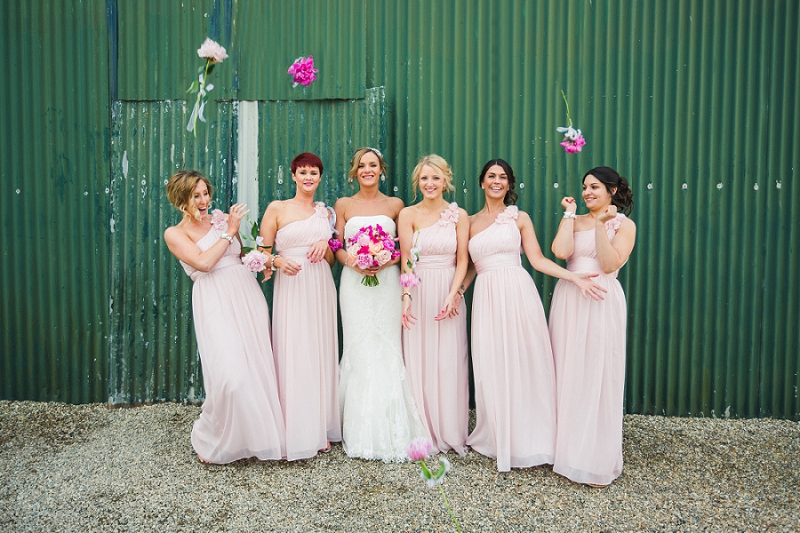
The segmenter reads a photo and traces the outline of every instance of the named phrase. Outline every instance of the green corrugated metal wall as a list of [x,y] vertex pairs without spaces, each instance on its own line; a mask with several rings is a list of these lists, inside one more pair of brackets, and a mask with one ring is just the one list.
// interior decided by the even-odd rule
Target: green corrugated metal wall
[[[798,138],[800,69],[800,8],[795,1],[656,0],[507,2],[480,0],[298,2],[227,0],[134,3],[111,0],[76,4],[66,15],[41,6],[3,6],[5,31],[0,40],[20,82],[1,88],[4,149],[2,202],[6,226],[15,237],[4,245],[2,289],[4,296],[2,397],[123,402],[192,398],[199,379],[189,312],[189,283],[162,243],[161,232],[178,218],[162,197],[163,180],[181,165],[194,165],[211,174],[225,201],[238,197],[238,101],[258,100],[258,203],[261,211],[269,200],[290,194],[287,169],[292,154],[308,149],[320,152],[326,164],[325,202],[348,193],[341,177],[354,147],[369,143],[385,149],[390,167],[386,189],[410,201],[407,176],[419,156],[435,151],[453,163],[458,187],[454,198],[471,213],[482,206],[475,175],[487,158],[505,157],[519,177],[520,207],[530,213],[545,251],[556,230],[562,195],[579,195],[581,174],[593,166],[608,163],[630,178],[636,198],[637,246],[621,277],[630,305],[626,403],[628,412],[800,418],[800,288],[797,281],[800,192],[793,182],[800,155]],[[221,42],[232,56],[213,73],[215,104],[195,140],[183,130],[190,106],[179,101],[199,62],[194,52],[207,34]],[[564,155],[555,128],[566,124],[561,89],[568,94],[573,119],[589,141],[581,154]],[[314,54],[320,77],[310,88],[292,88],[285,70],[296,56]],[[40,248],[60,251],[68,268],[29,267],[24,256]],[[21,175],[40,192],[34,199],[10,184]],[[555,281],[535,274],[547,305]],[[73,46],[79,59],[68,68],[48,56],[64,57]],[[65,240],[57,229],[76,227],[82,232]],[[48,116],[60,120],[60,131],[47,125]],[[32,113],[37,125],[17,126]],[[66,16],[74,25],[55,24]]]

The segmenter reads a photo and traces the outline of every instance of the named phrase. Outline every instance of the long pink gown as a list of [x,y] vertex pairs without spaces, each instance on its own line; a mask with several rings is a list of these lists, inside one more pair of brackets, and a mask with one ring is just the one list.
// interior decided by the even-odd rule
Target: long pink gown
[[275,249],[280,255],[301,265],[302,269],[296,276],[288,276],[277,270],[274,282],[272,334],[280,398],[286,424],[286,450],[288,461],[314,457],[318,450],[325,449],[327,442],[341,441],[341,430],[338,393],[338,340],[336,291],[329,264],[325,260],[312,264],[306,256],[310,246],[319,241],[329,239],[331,235],[328,212],[323,203],[318,202],[312,217],[291,223],[278,230],[275,239]]
[[[575,272],[600,273],[591,280],[608,290],[602,301],[583,298],[580,291],[574,284],[560,280],[555,287],[550,312],[550,333],[556,362],[558,422],[554,471],[576,482],[604,485],[609,484],[621,474],[623,465],[622,446],[623,400],[626,348],[626,300],[616,272],[604,274],[596,258],[594,229],[574,233],[574,251],[567,263],[568,270]],[[615,219],[606,223],[608,235],[612,239],[625,216],[620,214]]]
[[[199,457],[214,464],[226,464],[243,458],[256,457],[261,460],[282,459],[285,455],[285,428],[279,398],[269,331],[269,311],[266,301],[257,281],[241,262],[239,243],[236,238],[210,272],[201,272],[182,262],[182,266],[193,281],[192,301],[195,328],[206,394],[200,417],[193,426],[191,442]],[[217,242],[224,230],[212,229],[195,244],[204,252]]]
[[516,223],[518,209],[509,205],[490,227],[471,238],[468,249],[477,271],[472,304],[472,351],[476,400],[476,427],[466,442],[476,451],[497,460],[497,471],[508,471],[513,467],[529,467],[553,462],[556,425],[555,369],[545,315],[538,291],[530,275],[521,265],[521,235]]
[[412,311],[418,318],[410,330],[403,329],[403,351],[406,368],[417,408],[431,436],[435,452],[453,450],[463,456],[466,452],[465,446],[468,430],[469,391],[468,386],[468,355],[465,306],[462,300],[457,317],[436,321],[434,317],[439,314],[453,284],[457,248],[456,225],[459,214],[457,204],[453,203],[442,214],[438,223],[415,232],[413,246],[420,249],[415,271],[421,281],[421,285],[412,289]]

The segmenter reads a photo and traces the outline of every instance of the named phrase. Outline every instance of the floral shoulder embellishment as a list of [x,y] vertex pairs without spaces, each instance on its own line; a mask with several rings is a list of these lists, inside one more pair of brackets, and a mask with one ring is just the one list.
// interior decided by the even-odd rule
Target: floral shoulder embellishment
[[627,218],[624,214],[618,213],[616,217],[610,220],[605,223],[605,228],[608,230],[612,230],[617,231],[621,225],[624,219]]
[[502,224],[506,224],[518,218],[518,206],[511,205],[506,207],[506,209],[496,217],[496,222]]
[[227,230],[228,225],[227,220],[223,212],[218,209],[214,209],[212,213],[211,223],[213,228],[219,231],[223,231]]
[[315,202],[314,207],[316,216],[328,218],[329,211],[324,202]]
[[458,207],[457,203],[453,202],[449,204],[448,208],[441,213],[441,217],[438,223],[441,227],[451,223],[457,223],[459,218],[459,214]]

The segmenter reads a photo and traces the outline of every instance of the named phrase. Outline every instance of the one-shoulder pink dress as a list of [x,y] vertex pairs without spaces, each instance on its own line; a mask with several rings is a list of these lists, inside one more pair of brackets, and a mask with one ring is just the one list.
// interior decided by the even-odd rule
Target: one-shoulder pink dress
[[[600,273],[591,280],[607,289],[603,300],[584,299],[580,291],[574,284],[560,280],[554,290],[550,313],[550,333],[556,362],[558,422],[554,471],[576,482],[607,485],[621,474],[623,465],[622,446],[623,403],[626,349],[626,299],[617,277],[618,271],[604,274],[596,257],[595,229],[574,233],[574,251],[567,263],[568,270],[575,272]],[[626,215],[618,214],[617,218],[606,223],[607,233],[612,240]]]
[[539,294],[531,277],[521,264],[521,235],[516,223],[518,212],[516,206],[508,206],[490,227],[469,239],[469,250],[477,272],[472,300],[472,350],[476,403],[476,426],[466,442],[477,452],[497,459],[497,471],[508,471],[513,467],[529,467],[553,462],[556,425],[555,390],[555,369],[545,315]]
[[[192,299],[194,322],[206,394],[200,417],[194,424],[191,436],[192,445],[200,458],[211,463],[223,464],[245,458],[256,457],[261,460],[280,459],[285,456],[285,428],[279,398],[269,331],[269,311],[266,301],[257,281],[241,262],[239,243],[235,238],[225,254],[208,273],[201,272],[182,262],[182,266],[193,281]],[[224,230],[212,229],[195,244],[204,252],[217,242]]]
[[456,225],[459,213],[457,204],[453,203],[442,213],[438,223],[414,233],[413,247],[419,248],[419,257],[414,270],[421,281],[420,286],[411,289],[412,299],[412,311],[418,318],[410,330],[403,329],[403,351],[405,364],[415,401],[422,420],[426,424],[434,446],[434,452],[453,450],[463,456],[466,452],[465,445],[468,432],[469,387],[468,380],[468,344],[466,326],[466,309],[462,300],[457,317],[437,321],[433,318],[438,315],[451,289],[454,277],[457,246]]
[[305,255],[314,243],[331,238],[331,230],[325,205],[319,201],[315,206],[315,213],[307,219],[290,223],[278,230],[275,239],[275,250],[283,257],[292,260],[303,267],[296,276],[288,276],[277,270],[274,281],[272,335],[280,397],[286,424],[286,451],[288,460],[311,458],[328,443],[341,440],[341,428],[338,392],[339,371],[338,361],[337,296],[330,265],[324,260],[312,264]]

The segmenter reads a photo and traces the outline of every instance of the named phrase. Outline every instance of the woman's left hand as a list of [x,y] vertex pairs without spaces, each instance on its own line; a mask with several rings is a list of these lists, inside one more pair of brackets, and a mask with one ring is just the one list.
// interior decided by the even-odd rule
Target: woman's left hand
[[290,259],[285,258],[281,256],[281,266],[279,267],[282,273],[289,276],[295,276],[301,271],[302,267],[298,264]]
[[315,263],[323,260],[328,249],[329,245],[327,240],[320,240],[312,245],[307,253],[307,257],[311,263]]
[[590,296],[595,300],[599,301],[604,299],[603,293],[607,293],[606,289],[591,280],[591,278],[598,276],[600,274],[594,273],[587,273],[589,274],[577,275],[571,280],[581,291],[584,298]]
[[613,205],[608,205],[604,211],[598,218],[598,222],[604,223],[617,217],[618,210],[617,212],[617,206]]
[[459,298],[458,293],[455,295],[449,295],[444,304],[442,311],[438,315],[433,318],[437,321],[442,320],[446,318],[453,318],[458,315],[458,307],[457,298]]

